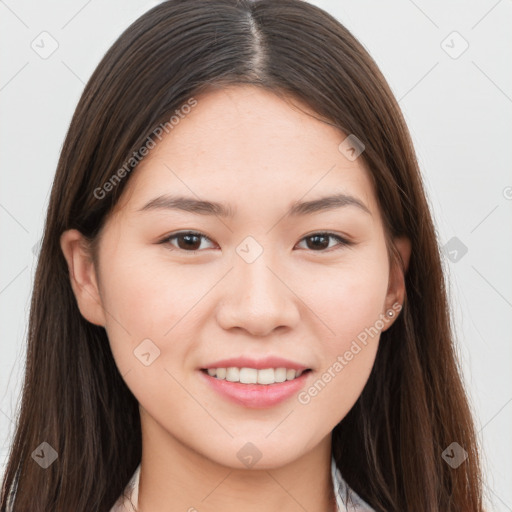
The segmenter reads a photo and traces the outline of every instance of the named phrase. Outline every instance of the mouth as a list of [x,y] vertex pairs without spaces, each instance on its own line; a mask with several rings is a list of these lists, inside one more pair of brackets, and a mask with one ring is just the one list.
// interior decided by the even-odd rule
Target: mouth
[[222,398],[245,408],[262,409],[273,407],[289,399],[299,393],[309,379],[312,369],[307,369],[267,368],[259,369],[244,367],[230,367],[222,368],[204,368],[199,371],[199,375],[205,380],[206,384]]
[[202,372],[218,380],[223,380],[234,383],[247,384],[245,385],[254,384],[266,386],[277,384],[298,379],[302,375],[311,371],[311,369],[298,370],[284,367],[259,369],[244,367],[240,368],[236,367],[229,367],[225,368],[205,368],[201,369]]

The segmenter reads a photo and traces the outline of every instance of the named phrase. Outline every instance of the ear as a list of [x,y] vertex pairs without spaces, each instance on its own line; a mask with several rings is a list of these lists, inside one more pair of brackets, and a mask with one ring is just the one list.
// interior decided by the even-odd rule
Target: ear
[[[389,321],[386,327],[381,330],[384,331],[391,326],[403,306],[405,298],[405,275],[408,269],[411,252],[411,243],[408,237],[395,237],[394,243],[403,262],[403,270],[399,261],[392,261],[391,264],[388,288],[385,303],[385,310],[383,313]],[[388,316],[388,311],[393,311],[394,316]]]
[[63,232],[60,238],[60,245],[68,266],[70,281],[80,312],[85,319],[96,325],[105,326],[106,321],[98,286],[95,267],[90,252],[89,246],[85,237],[76,228]]

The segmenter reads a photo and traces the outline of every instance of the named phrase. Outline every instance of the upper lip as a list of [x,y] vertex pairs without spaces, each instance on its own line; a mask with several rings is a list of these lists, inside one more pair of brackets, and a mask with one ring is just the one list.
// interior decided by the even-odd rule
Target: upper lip
[[225,368],[231,367],[244,368],[264,369],[271,368],[283,368],[299,370],[306,370],[308,367],[293,361],[283,358],[275,356],[270,356],[260,359],[253,359],[249,357],[241,357],[218,360],[202,368],[202,369]]

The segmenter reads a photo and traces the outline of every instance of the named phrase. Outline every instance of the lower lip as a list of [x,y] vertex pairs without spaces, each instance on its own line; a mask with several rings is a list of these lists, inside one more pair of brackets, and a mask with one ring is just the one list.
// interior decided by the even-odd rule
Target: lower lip
[[242,384],[212,377],[204,371],[199,371],[202,376],[214,390],[233,402],[246,407],[261,409],[274,406],[286,400],[300,391],[309,375],[312,371],[306,371],[299,377],[292,380],[268,385],[254,384]]

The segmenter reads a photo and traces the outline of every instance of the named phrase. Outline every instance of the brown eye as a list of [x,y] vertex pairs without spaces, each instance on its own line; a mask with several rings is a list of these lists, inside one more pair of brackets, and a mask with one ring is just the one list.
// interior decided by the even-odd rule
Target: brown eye
[[[350,242],[339,236],[333,233],[315,233],[303,238],[301,242],[306,241],[307,248],[316,252],[324,252],[328,249],[330,249],[333,247],[350,245]],[[330,240],[336,240],[339,244],[330,245]]]
[[[176,233],[170,236],[165,238],[161,243],[170,243],[172,251],[173,249],[181,250],[187,252],[194,252],[199,250],[201,246],[201,242],[204,240],[211,241],[208,237],[200,233],[194,232],[182,232],[180,233]],[[171,242],[176,241],[176,244]]]
[[[209,247],[200,247],[203,241],[213,242],[205,235],[198,232],[189,232],[185,231],[183,232],[175,233],[160,241],[169,245],[171,250],[177,250],[194,254],[195,253],[208,248]],[[351,245],[349,241],[336,234],[320,232],[304,237],[300,242],[306,242],[306,249],[316,252],[328,252],[332,249],[340,248]],[[336,243],[330,243],[334,240]]]

